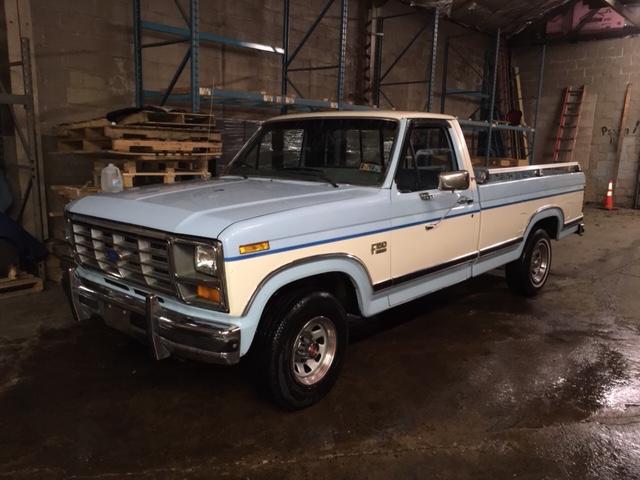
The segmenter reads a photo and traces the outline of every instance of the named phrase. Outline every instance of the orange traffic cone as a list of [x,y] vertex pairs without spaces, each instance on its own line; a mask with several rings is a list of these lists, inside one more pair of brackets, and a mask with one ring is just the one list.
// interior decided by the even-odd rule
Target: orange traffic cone
[[613,207],[613,187],[612,180],[610,180],[608,186],[608,188],[603,207],[602,208],[606,210],[613,210],[617,209]]

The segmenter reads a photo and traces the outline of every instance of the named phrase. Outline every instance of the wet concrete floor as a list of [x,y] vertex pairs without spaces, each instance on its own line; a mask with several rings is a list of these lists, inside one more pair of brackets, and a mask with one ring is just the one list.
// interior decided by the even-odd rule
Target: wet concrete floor
[[44,293],[0,301],[0,479],[218,479],[507,479],[640,479],[640,212],[586,210],[587,235],[555,242],[552,275],[544,293],[532,301],[510,295],[500,270],[394,310],[378,318],[354,322],[344,371],[335,389],[318,405],[294,414],[278,411],[253,391],[246,367],[223,367],[173,360],[151,361],[144,346],[95,322],[74,324],[60,287],[52,283]]

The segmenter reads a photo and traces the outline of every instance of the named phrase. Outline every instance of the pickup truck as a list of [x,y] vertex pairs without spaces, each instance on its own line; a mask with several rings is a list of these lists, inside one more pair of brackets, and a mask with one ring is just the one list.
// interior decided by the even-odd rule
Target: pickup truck
[[548,280],[552,257],[552,241],[585,231],[582,212],[585,178],[577,163],[554,164],[492,169],[472,165],[462,129],[454,117],[431,113],[373,111],[294,114],[267,120],[218,178],[128,189],[122,192],[84,197],[66,206],[67,234],[77,266],[69,271],[71,302],[77,319],[101,316],[106,323],[148,344],[155,359],[173,356],[231,365],[246,357],[258,387],[278,406],[291,410],[305,408],[323,398],[339,378],[348,341],[348,319],[353,316],[368,317],[504,265],[508,287],[518,295],[535,296]]

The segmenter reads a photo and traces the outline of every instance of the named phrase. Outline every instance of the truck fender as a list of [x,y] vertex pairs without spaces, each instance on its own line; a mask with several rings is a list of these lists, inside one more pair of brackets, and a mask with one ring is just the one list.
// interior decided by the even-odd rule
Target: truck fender
[[[388,307],[387,297],[373,298],[372,280],[364,264],[356,257],[346,254],[334,254],[330,255],[322,255],[306,258],[283,266],[272,272],[260,282],[244,309],[242,316],[242,335],[241,356],[246,353],[253,340],[263,313],[270,299],[281,289],[296,282],[318,275],[330,273],[340,273],[346,275],[354,286],[360,311],[365,315],[375,310],[381,310]],[[384,302],[384,307],[377,305]]]
[[552,239],[556,239],[558,234],[561,230],[564,223],[564,214],[561,208],[553,205],[549,205],[540,208],[533,214],[525,230],[524,238],[525,242],[533,230],[541,221],[546,220],[544,223],[549,235]]

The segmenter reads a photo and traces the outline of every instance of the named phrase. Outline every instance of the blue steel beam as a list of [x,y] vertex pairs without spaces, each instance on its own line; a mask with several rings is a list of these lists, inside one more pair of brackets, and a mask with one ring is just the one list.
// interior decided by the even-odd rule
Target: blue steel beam
[[141,108],[144,103],[143,78],[142,65],[142,38],[141,13],[140,0],[133,0],[133,7],[134,39],[134,53],[135,99],[136,107]]
[[428,73],[429,77],[428,97],[425,110],[428,112],[432,112],[433,95],[435,80],[435,70],[437,51],[437,45],[439,21],[439,8],[437,5],[433,10],[433,17],[432,46],[432,50]]
[[[463,129],[472,129],[477,130],[482,129],[486,129],[489,127],[488,122],[484,121],[474,121],[468,120],[458,119],[458,123],[460,124]],[[523,126],[514,126],[503,124],[493,122],[493,129],[498,130],[518,131],[527,133],[534,132],[534,128]]]
[[445,113],[445,105],[447,90],[448,90],[447,85],[448,60],[449,56],[450,39],[448,36],[445,41],[444,55],[443,66],[443,74],[441,88],[442,86],[440,113]]
[[344,88],[344,74],[345,66],[346,48],[347,26],[347,16],[348,0],[342,0],[340,23],[340,29],[341,33],[339,45],[339,60],[337,86],[337,92],[338,110],[343,110]]
[[[289,37],[289,27],[290,5],[289,0],[284,0],[283,13],[283,29],[282,33],[283,43],[283,52],[281,72],[281,92],[283,95],[287,93],[287,77],[288,59]],[[282,113],[286,113],[284,110]]]
[[315,30],[322,20],[335,0],[329,0],[321,12],[305,35],[296,48],[293,53],[286,61],[287,68],[295,58],[306,42]]
[[540,101],[542,94],[542,90],[544,67],[546,56],[546,44],[543,44],[542,47],[540,64],[538,89],[536,101],[536,105],[534,121],[534,128],[531,140],[531,147],[529,151],[530,156],[529,159],[529,163],[533,164],[534,160],[536,133],[539,114],[540,108]]
[[187,62],[191,56],[191,47],[185,53],[181,62],[173,77],[170,82],[160,103],[161,107],[165,105],[167,100],[171,94],[175,86],[185,67]]
[[[203,87],[198,89],[203,101],[210,102],[214,104],[237,105],[241,106],[265,108],[263,107],[279,108],[286,107],[316,109],[337,109],[337,102],[333,102],[314,100],[296,97],[264,94],[252,92],[246,92],[212,89]],[[343,104],[343,110],[372,110],[373,107],[357,105]],[[176,94],[169,97],[172,101],[191,101],[191,94]],[[155,91],[144,91],[145,95],[150,98],[161,98],[163,93]]]
[[437,47],[438,23],[439,9],[436,7],[424,7],[431,10],[433,15],[433,24],[431,56],[427,79],[402,82],[393,82],[383,83],[384,80],[402,58],[425,30],[429,27],[429,16],[414,36],[397,56],[383,74],[382,71],[382,55],[384,35],[384,21],[413,14],[408,13],[386,16],[377,18],[376,29],[376,56],[374,64],[374,85],[373,102],[378,108],[380,105],[380,96],[383,96],[392,107],[395,108],[387,96],[380,88],[384,86],[416,84],[427,84],[427,99],[424,110],[431,111],[434,85],[435,81],[435,66]]
[[[199,37],[202,40],[230,46],[255,50],[279,54],[284,54],[284,48],[276,47],[238,40],[206,33],[200,33]],[[144,29],[169,34],[189,37],[191,32],[187,29],[154,23],[155,22],[142,21],[140,26]]]
[[189,42],[190,38],[188,37],[179,37],[179,38],[156,42],[144,44],[141,45],[141,48],[148,48],[162,46],[170,45],[174,44],[183,43]]
[[199,13],[198,0],[190,0],[190,20],[189,24],[190,28],[190,75],[191,97],[191,108],[192,112],[200,112],[199,78],[199,45],[200,41],[199,34]]
[[374,79],[373,102],[378,108],[380,105],[380,88],[381,78],[382,58],[382,54],[384,31],[384,21],[382,17],[378,17],[376,21],[375,50],[374,73]]
[[489,160],[493,136],[492,136],[494,124],[493,122],[496,92],[496,87],[498,67],[500,44],[501,30],[498,28],[496,36],[496,40],[494,62],[491,83],[490,101],[489,110],[489,126],[487,134],[487,143],[485,151],[485,166],[489,167]]
[[387,69],[385,73],[380,77],[381,82],[390,72],[395,66],[403,57],[409,49],[416,41],[425,29],[426,29],[427,25],[425,23],[420,29],[414,36],[410,41],[404,48],[397,56],[395,60],[392,63]]

